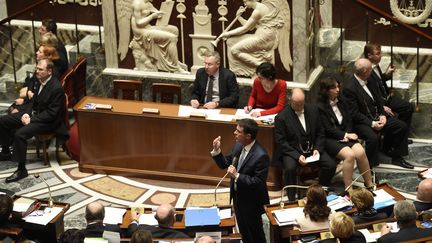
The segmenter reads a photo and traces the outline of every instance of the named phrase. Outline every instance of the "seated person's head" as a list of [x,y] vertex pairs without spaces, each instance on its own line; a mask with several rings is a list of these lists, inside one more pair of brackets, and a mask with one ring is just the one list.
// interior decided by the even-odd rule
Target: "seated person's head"
[[432,203],[432,178],[428,178],[423,180],[419,183],[417,190],[417,199],[421,201],[426,202]]
[[40,45],[52,46],[53,47],[57,48],[58,44],[58,40],[56,36],[52,33],[50,32],[45,33],[47,34],[42,35],[40,41]]
[[140,229],[136,231],[135,231],[131,237],[130,243],[152,243],[153,241],[151,233],[147,230],[144,230]]
[[276,76],[276,70],[272,63],[266,62],[262,62],[256,69],[256,74],[260,79],[261,81],[264,77],[264,79],[271,81],[275,80]]
[[305,95],[303,90],[299,88],[294,88],[292,91],[290,99],[290,105],[293,110],[297,112],[303,111],[305,102]]
[[327,205],[326,193],[322,187],[321,185],[316,184],[312,184],[308,189],[306,193],[306,202],[304,210],[305,215],[308,215],[312,221],[323,221],[328,220],[328,217],[331,211],[331,210]]
[[336,212],[330,216],[330,220],[329,227],[330,225],[330,230],[334,237],[339,238],[345,239],[351,237],[354,232],[354,223],[353,219],[342,212]]
[[13,201],[11,197],[5,194],[1,194],[0,197],[0,224],[1,224],[8,221],[12,213],[13,209]]
[[355,189],[350,192],[350,199],[358,211],[363,211],[368,210],[372,208],[374,204],[374,200],[373,195],[370,191],[365,188],[357,188],[359,189]]
[[202,236],[195,241],[195,243],[215,243],[215,241],[212,237],[205,235],[203,236]]
[[85,217],[88,224],[90,223],[97,222],[103,222],[104,216],[105,214],[104,210],[104,206],[99,202],[93,202],[89,204],[88,204],[86,208]]
[[400,200],[399,202],[398,200],[394,207],[394,215],[398,223],[399,227],[403,227],[414,224],[415,226],[415,222],[417,217],[417,213],[413,202],[408,200]]
[[158,222],[159,226],[161,226],[168,227],[168,228],[172,227],[175,221],[175,211],[173,207],[169,204],[161,204],[157,209],[157,211],[155,217]]

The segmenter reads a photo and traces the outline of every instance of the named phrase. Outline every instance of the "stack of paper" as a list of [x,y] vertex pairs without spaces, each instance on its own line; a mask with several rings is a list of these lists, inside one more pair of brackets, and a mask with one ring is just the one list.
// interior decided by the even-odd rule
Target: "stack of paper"
[[290,208],[278,210],[273,211],[272,213],[276,220],[279,226],[290,225],[295,224],[295,219],[303,215],[303,208],[299,207],[294,207],[296,208]]
[[330,201],[329,200],[327,206],[331,208],[334,211],[340,210],[347,207],[352,207],[353,205],[349,200],[344,197],[340,197],[340,196],[335,199]]
[[384,190],[382,189],[378,189],[380,190],[374,191],[374,192],[376,196],[374,198],[374,206],[372,206],[376,209],[380,209],[389,206],[393,205],[397,202],[393,199],[395,198],[392,196]]
[[64,209],[61,207],[53,207],[49,212],[41,214],[30,214],[27,216],[23,218],[23,220],[29,223],[39,224],[42,225],[46,225]]
[[148,225],[157,226],[158,224],[158,222],[155,217],[155,212],[148,214],[141,214],[139,218],[139,224],[144,224]]

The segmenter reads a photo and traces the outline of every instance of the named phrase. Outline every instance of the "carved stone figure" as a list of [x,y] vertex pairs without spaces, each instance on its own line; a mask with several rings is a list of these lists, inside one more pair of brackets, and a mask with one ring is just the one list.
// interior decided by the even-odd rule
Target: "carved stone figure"
[[[244,0],[244,4],[246,8],[254,9],[251,15],[247,20],[240,16],[247,10],[243,7],[239,8],[236,14],[242,26],[226,32],[222,33],[220,37],[224,39],[229,38],[227,44],[229,48],[228,57],[230,69],[237,75],[242,76],[252,76],[255,72],[256,67],[263,62],[274,62],[274,51],[277,47],[284,67],[289,72],[292,64],[289,41],[290,33],[290,9],[286,0],[263,0],[261,3],[256,0]],[[244,34],[254,29],[255,29],[255,34]]]
[[[158,70],[181,73],[189,73],[184,69],[188,68],[183,63],[179,62],[178,57],[177,43],[178,39],[178,29],[174,26],[166,24],[158,25],[159,21],[154,27],[149,23],[155,19],[165,19],[160,22],[168,22],[169,16],[163,16],[168,13],[156,9],[153,5],[151,0],[120,0],[116,5],[120,7],[118,17],[118,21],[120,33],[118,53],[120,53],[120,59],[123,60],[126,55],[129,37],[127,29],[131,28],[134,36],[128,47],[131,48],[135,60],[136,70],[143,70],[158,71]],[[124,19],[130,16],[130,25]],[[172,3],[172,0],[167,0],[163,3]],[[131,3],[128,8],[127,2]],[[131,14],[126,13],[131,10]]]

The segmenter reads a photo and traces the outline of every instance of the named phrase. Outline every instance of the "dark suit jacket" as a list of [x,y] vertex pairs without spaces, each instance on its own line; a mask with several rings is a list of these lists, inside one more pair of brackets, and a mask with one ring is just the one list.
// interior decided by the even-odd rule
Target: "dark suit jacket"
[[417,213],[418,212],[420,212],[432,209],[432,202],[426,202],[414,201],[414,205],[415,205]]
[[432,228],[424,229],[420,229],[413,225],[413,226],[402,228],[396,233],[389,233],[381,237],[376,241],[379,243],[390,243],[399,242],[418,239],[426,237],[432,237]]
[[392,77],[382,73],[380,68],[378,68],[381,78],[373,71],[372,72],[368,79],[368,83],[367,85],[369,89],[373,89],[376,90],[379,95],[382,99],[384,104],[389,93],[389,89],[386,82],[388,80]]
[[[362,233],[358,231],[354,231],[354,233],[348,238],[338,238],[340,243],[366,243],[366,241],[365,237]],[[331,239],[327,239],[319,241],[321,243],[335,243],[337,242],[336,238],[329,238]]]
[[[239,89],[235,74],[229,70],[221,67],[219,69],[219,94],[220,98],[219,105],[221,107],[226,107],[237,108],[237,105],[239,97]],[[206,90],[208,78],[208,74],[206,73],[204,67],[197,70],[195,81],[194,80],[193,90],[191,95],[191,99],[197,99],[201,105],[205,103]]]
[[[260,214],[264,213],[263,205],[270,203],[266,183],[269,164],[269,157],[265,149],[256,141],[243,161],[241,168],[236,169],[240,175],[237,181],[237,191],[234,190],[234,179],[231,179],[230,192],[231,199],[235,196],[240,203],[239,207],[244,208],[247,210],[257,210]],[[236,143],[228,155],[224,157],[221,153],[212,158],[222,170],[231,165],[234,157],[240,158],[239,157],[243,148],[243,144]]]
[[277,145],[273,161],[274,162],[278,161],[280,163],[282,156],[291,156],[296,162],[303,153],[299,146],[301,143],[305,147],[305,142],[308,141],[313,145],[313,149],[318,150],[321,154],[324,150],[325,137],[323,128],[322,128],[318,110],[316,106],[305,104],[304,109],[304,113],[306,125],[306,133],[304,130],[296,114],[292,108],[288,106],[275,117],[275,140]]
[[65,110],[65,94],[63,89],[57,77],[52,76],[51,80],[47,83],[40,93],[38,94],[40,87],[40,83],[38,83],[35,92],[33,99],[32,111],[28,110],[25,113],[32,114],[31,119],[31,123],[41,123],[49,126],[53,128],[58,136],[62,138],[68,138],[68,131],[64,122]]
[[138,230],[146,230],[151,232],[153,238],[190,238],[188,235],[182,232],[169,228],[152,226],[148,225],[144,225],[144,224],[140,225],[133,223],[128,226],[128,236],[131,237],[134,232]]
[[318,107],[322,124],[327,138],[333,138],[337,140],[344,139],[345,133],[349,133],[353,132],[352,125],[352,119],[348,109],[343,101],[340,99],[337,105],[341,113],[343,118],[342,120],[342,124],[339,123],[335,114],[329,102],[319,102]]
[[368,126],[372,125],[373,118],[376,118],[384,113],[382,100],[380,96],[376,93],[376,89],[369,89],[374,99],[369,96],[359,83],[357,79],[353,76],[344,83],[344,87],[342,93],[342,98],[346,103],[355,124],[363,124]]
[[121,229],[116,225],[105,225],[102,223],[93,223],[95,224],[91,224],[87,225],[86,229],[83,229],[79,231],[84,232],[85,237],[91,237],[95,238],[102,237],[104,231],[111,231],[121,233]]

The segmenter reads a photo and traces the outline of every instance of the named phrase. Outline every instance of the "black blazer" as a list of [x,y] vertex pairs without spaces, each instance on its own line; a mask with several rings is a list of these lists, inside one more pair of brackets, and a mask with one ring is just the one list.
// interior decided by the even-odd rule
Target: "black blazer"
[[324,144],[325,140],[324,131],[322,127],[317,107],[309,104],[305,104],[304,109],[304,113],[307,131],[304,130],[297,116],[292,108],[288,106],[275,117],[275,132],[276,150],[274,155],[273,162],[277,161],[281,164],[281,156],[291,156],[296,162],[303,153],[300,148],[299,144],[305,144],[305,141],[310,141],[312,147],[321,153],[324,152]]
[[339,123],[335,114],[329,102],[319,102],[317,106],[320,114],[320,118],[327,138],[333,138],[337,140],[342,140],[346,133],[353,133],[352,126],[352,119],[348,109],[343,101],[339,99],[337,105],[341,113],[343,118],[342,120],[342,124]]
[[[237,108],[238,101],[239,97],[239,89],[235,74],[226,68],[220,67],[219,70],[219,94],[220,98],[219,105],[220,107],[224,107]],[[206,90],[208,78],[208,74],[206,73],[204,67],[197,70],[195,81],[194,80],[193,89],[191,96],[191,99],[197,99],[201,105],[205,103]]]
[[378,76],[374,70],[372,72],[368,79],[368,83],[367,85],[369,89],[375,89],[379,92],[376,93],[382,96],[384,103],[390,91],[387,85],[386,81],[391,79],[391,76],[383,74],[378,64],[378,70],[380,74],[381,78]]
[[383,105],[384,105],[380,96],[376,93],[377,89],[369,89],[374,99],[371,98],[362,87],[358,81],[353,75],[350,79],[345,82],[344,87],[342,91],[342,99],[346,104],[353,120],[354,124],[363,124],[371,127],[373,119],[379,116],[384,114]]
[[111,231],[121,233],[121,230],[119,226],[117,225],[104,225],[104,224],[100,222],[101,223],[96,223],[87,225],[85,229],[79,230],[82,231],[84,233],[85,237],[93,237],[91,238],[97,237],[95,238],[101,237],[103,236],[103,232],[106,231]]
[[[269,202],[269,198],[266,183],[268,173],[269,161],[269,157],[265,149],[256,141],[248,153],[243,162],[241,167],[236,170],[240,173],[240,175],[237,181],[237,191],[234,190],[234,179],[231,179],[230,188],[230,195],[231,199],[235,196],[240,207],[245,208],[253,208],[259,212],[264,213],[263,205],[268,204]],[[240,158],[239,157],[243,148],[242,144],[236,142],[229,154],[225,156],[221,153],[213,157],[213,159],[221,169],[224,169],[231,165],[234,157]]]
[[143,224],[140,225],[133,223],[128,226],[128,236],[131,237],[134,232],[138,230],[147,230],[151,233],[153,238],[190,238],[188,235],[182,232],[169,228],[152,226]]
[[417,228],[414,224],[413,226],[402,228],[396,233],[391,233],[391,232],[381,237],[377,240],[377,243],[390,243],[406,241],[418,239],[428,237],[432,237],[432,228],[423,229]]

